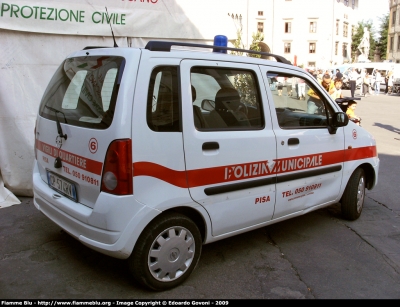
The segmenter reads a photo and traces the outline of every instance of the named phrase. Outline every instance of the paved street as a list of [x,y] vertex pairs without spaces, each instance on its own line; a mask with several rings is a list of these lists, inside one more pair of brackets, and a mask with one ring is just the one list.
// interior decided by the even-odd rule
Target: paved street
[[376,139],[381,162],[378,185],[373,191],[368,191],[363,212],[358,220],[351,222],[341,219],[339,204],[306,215],[204,246],[198,267],[184,284],[172,290],[160,293],[148,291],[134,284],[128,273],[125,261],[111,258],[90,250],[68,235],[35,209],[31,198],[21,198],[22,204],[0,209],[0,298],[39,299],[61,298],[79,299],[100,298],[109,299],[219,299],[400,299],[400,187],[399,183],[400,163],[400,96],[379,95],[365,98],[358,102],[356,112],[362,119],[362,126],[373,134]]

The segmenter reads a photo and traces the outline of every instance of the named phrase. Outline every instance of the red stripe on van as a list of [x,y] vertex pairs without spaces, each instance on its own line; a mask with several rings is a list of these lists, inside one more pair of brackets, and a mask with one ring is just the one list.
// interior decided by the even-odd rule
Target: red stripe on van
[[134,162],[133,165],[133,176],[148,176],[160,179],[169,183],[176,186],[183,188],[187,188],[186,174],[185,170],[181,171],[177,171],[151,162]]
[[[375,157],[377,156],[376,146],[369,146],[367,147],[355,148],[331,152],[320,153],[303,156],[298,156],[274,160],[276,164],[265,167],[263,171],[259,171],[262,164],[268,163],[268,161],[261,161],[232,165],[228,165],[202,169],[188,170],[186,175],[185,171],[176,171],[154,163],[148,162],[133,162],[134,176],[148,176],[160,179],[171,184],[182,188],[203,186],[208,185],[260,177],[264,177],[296,171],[300,171],[319,167],[332,165],[344,162]],[[289,163],[295,164],[297,168],[293,170],[288,168]],[[315,162],[321,162],[321,164],[315,164]],[[313,163],[310,162],[314,156]],[[318,156],[322,156],[321,161]],[[308,161],[309,165],[305,165]]]
[[101,175],[102,168],[104,163],[94,160],[88,158],[71,153],[37,140],[36,144],[36,148],[43,153],[53,157],[60,157],[63,162],[74,166],[78,168],[89,172],[97,175]]
[[377,157],[377,150],[376,146],[367,146],[369,147],[354,148],[345,150],[345,157],[344,161],[350,161],[368,158]]

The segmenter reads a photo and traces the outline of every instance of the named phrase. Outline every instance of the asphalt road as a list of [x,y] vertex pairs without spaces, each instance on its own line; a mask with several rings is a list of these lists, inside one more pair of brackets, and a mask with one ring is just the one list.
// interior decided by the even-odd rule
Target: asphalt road
[[379,95],[361,99],[355,113],[362,117],[362,126],[373,134],[377,141],[379,156],[381,161],[378,186],[367,194],[362,215],[358,220],[351,222],[343,220],[340,216],[340,206],[336,205],[244,234],[204,246],[198,267],[184,284],[172,290],[164,292],[151,292],[136,285],[128,273],[125,261],[111,258],[90,250],[68,235],[34,208],[32,198],[21,198],[22,204],[0,209],[0,299],[249,299],[400,299],[400,187],[399,183],[400,161],[400,96]]

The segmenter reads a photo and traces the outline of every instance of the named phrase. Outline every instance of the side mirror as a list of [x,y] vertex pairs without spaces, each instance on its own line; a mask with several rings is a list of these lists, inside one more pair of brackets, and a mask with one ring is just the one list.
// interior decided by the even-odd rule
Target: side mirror
[[342,112],[335,112],[332,118],[332,120],[329,126],[328,127],[330,133],[332,134],[336,134],[336,132],[337,128],[347,126],[349,119],[346,113]]
[[210,111],[210,112],[214,110],[215,108],[215,102],[212,100],[207,99],[203,99],[201,103],[201,107],[203,110]]
[[336,112],[333,117],[333,125],[336,127],[342,127],[347,125],[349,121],[349,119],[346,113],[344,112]]

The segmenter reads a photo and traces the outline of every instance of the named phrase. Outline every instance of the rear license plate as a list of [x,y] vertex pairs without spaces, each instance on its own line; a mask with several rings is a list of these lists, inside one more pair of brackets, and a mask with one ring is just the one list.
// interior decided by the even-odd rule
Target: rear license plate
[[47,173],[48,185],[55,190],[73,200],[77,203],[77,196],[75,184],[49,171],[47,171]]

